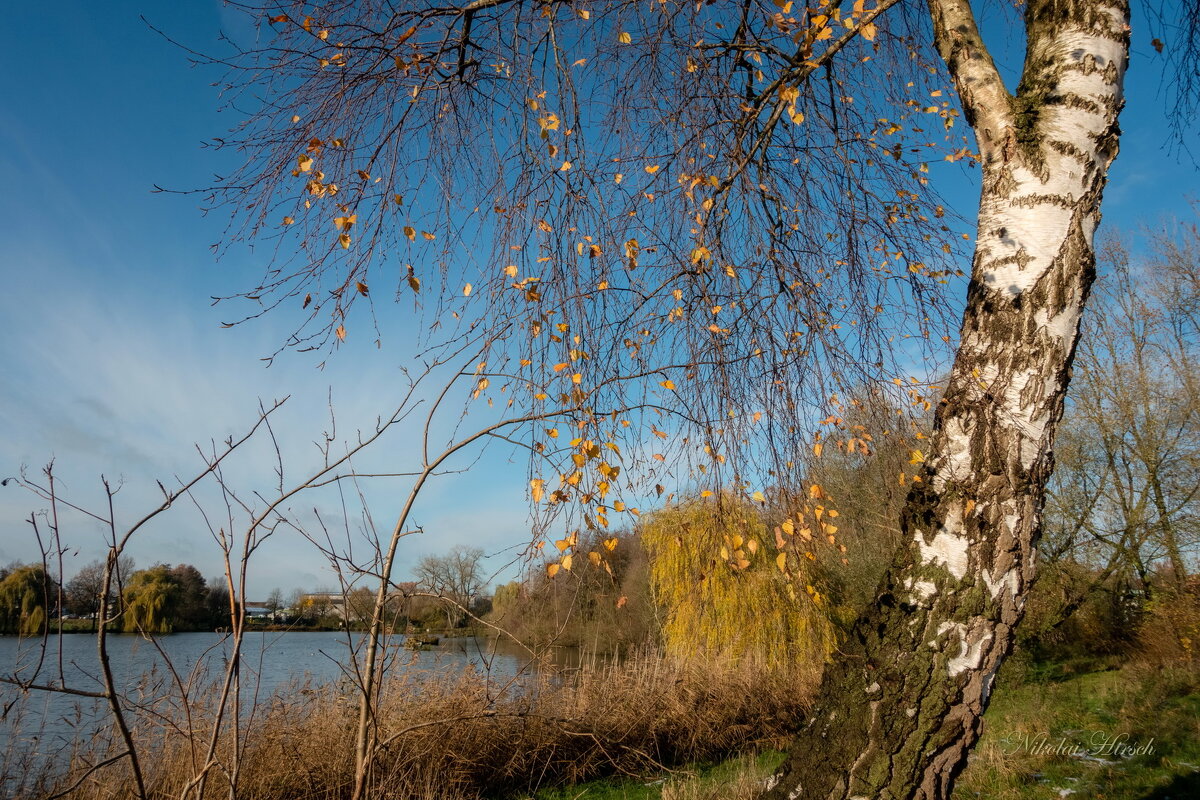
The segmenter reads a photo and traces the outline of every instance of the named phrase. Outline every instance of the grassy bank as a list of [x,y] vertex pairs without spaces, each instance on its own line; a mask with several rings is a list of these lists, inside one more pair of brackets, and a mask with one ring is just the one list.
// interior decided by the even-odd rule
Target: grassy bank
[[1022,800],[1050,797],[1106,798],[1110,800],[1159,800],[1200,797],[1200,673],[1192,667],[1131,664],[1115,669],[1072,675],[1059,666],[1041,670],[1014,664],[1007,686],[1002,683],[987,714],[985,732],[955,793],[961,799]]
[[[1132,664],[1113,669],[1075,673],[1062,664],[1032,667],[1018,659],[1006,669],[985,719],[985,732],[955,790],[955,800],[1037,800],[1069,797],[1114,800],[1181,800],[1200,796],[1200,671],[1182,667],[1156,667]],[[746,800],[784,757],[780,752],[771,750],[638,778],[612,779],[542,790],[531,796],[536,800]]]

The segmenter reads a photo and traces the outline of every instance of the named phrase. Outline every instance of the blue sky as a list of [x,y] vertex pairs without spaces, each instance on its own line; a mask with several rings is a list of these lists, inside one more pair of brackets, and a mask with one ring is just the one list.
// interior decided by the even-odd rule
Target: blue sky
[[[288,333],[287,320],[273,317],[252,325],[221,329],[229,310],[212,308],[208,298],[248,287],[264,265],[252,252],[234,251],[218,262],[208,247],[222,237],[225,216],[202,217],[197,196],[151,193],[152,186],[200,188],[229,163],[229,155],[202,148],[202,141],[222,134],[235,120],[217,112],[216,71],[190,67],[186,54],[151,30],[140,16],[197,50],[215,47],[219,29],[234,23],[218,2],[143,2],[19,4],[7,9],[6,68],[0,76],[0,169],[7,187],[0,195],[3,337],[0,341],[0,416],[6,432],[0,443],[0,473],[7,477],[55,459],[57,474],[74,500],[90,507],[100,503],[99,474],[123,480],[117,514],[128,523],[156,501],[154,480],[189,475],[201,464],[192,445],[235,435],[254,420],[258,401],[291,395],[275,429],[296,476],[317,457],[313,443],[328,426],[331,390],[341,435],[366,426],[390,409],[406,354],[401,341],[344,348],[320,371],[321,354],[290,354],[267,369],[262,361]],[[1121,155],[1111,173],[1105,204],[1105,225],[1132,229],[1171,214],[1186,216],[1197,173],[1167,154],[1159,68],[1147,30],[1136,25]],[[529,542],[525,459],[512,451],[493,450],[468,474],[440,479],[422,497],[416,520],[427,532],[404,541],[400,571],[421,555],[466,542],[493,552]],[[221,572],[211,535],[192,508],[177,508],[135,540],[131,550],[139,564],[190,562],[212,577]],[[254,557],[250,593],[332,584],[332,577],[311,544],[280,533]],[[0,563],[37,557],[26,516],[44,505],[13,486],[0,490]],[[102,554],[101,530],[78,515],[67,515],[61,526],[70,551],[65,572]],[[257,446],[229,466],[232,483],[269,487],[272,448]],[[371,488],[368,503],[381,528],[390,529],[398,502],[395,490]],[[412,428],[399,430],[386,443],[387,458],[412,453]],[[970,213],[978,188],[959,182],[948,193]],[[338,513],[336,497],[317,498],[323,512]]]

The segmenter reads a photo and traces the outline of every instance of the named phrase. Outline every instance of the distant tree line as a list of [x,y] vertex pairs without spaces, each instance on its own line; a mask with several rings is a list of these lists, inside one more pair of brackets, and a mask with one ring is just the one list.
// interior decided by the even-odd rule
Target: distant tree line
[[[196,567],[188,564],[172,566],[160,564],[136,572],[128,559],[123,559],[115,571],[108,607],[115,612],[113,628],[117,630],[158,634],[179,631],[209,630],[228,624],[230,611],[228,590],[219,582],[208,583]],[[91,620],[92,630],[96,627],[104,581],[104,563],[95,561],[83,567],[62,586],[41,564],[26,565],[15,564],[0,568],[0,634],[38,635],[49,630],[51,621],[61,617]]]

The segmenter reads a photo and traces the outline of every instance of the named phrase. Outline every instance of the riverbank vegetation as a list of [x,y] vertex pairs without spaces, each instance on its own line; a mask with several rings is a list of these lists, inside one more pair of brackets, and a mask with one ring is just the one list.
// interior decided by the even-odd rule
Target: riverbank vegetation
[[[580,556],[565,568],[559,554],[532,562],[523,576],[483,594],[478,553],[460,553],[425,563],[425,578],[400,585],[389,600],[387,629],[395,633],[429,627],[457,633],[500,632],[541,655],[566,645],[593,654],[569,670],[543,665],[505,678],[480,669],[433,675],[390,668],[374,703],[372,783],[410,800],[597,797],[690,800],[753,797],[810,708],[824,664],[861,608],[870,602],[900,533],[892,526],[925,421],[920,413],[885,427],[868,400],[847,403],[845,428],[871,425],[869,453],[834,444],[802,495],[779,493],[754,504],[729,497],[688,497],[646,514],[632,531],[571,531],[563,540]],[[1193,404],[1190,342],[1179,339],[1182,290],[1135,293],[1119,250],[1098,298],[1104,325],[1139,326],[1139,336],[1102,339],[1106,349],[1080,351],[1079,396],[1064,425],[1059,468],[1047,505],[1042,563],[1014,654],[1000,673],[982,737],[954,797],[1026,800],[1059,793],[1145,800],[1194,793],[1200,771],[1200,585],[1194,570],[1200,461],[1192,448],[1200,423]],[[57,755],[65,772],[31,760],[5,760],[3,780],[29,798],[64,791],[82,800],[129,794],[134,778],[120,757],[133,743],[148,797],[179,796],[217,764],[233,765],[238,799],[347,798],[355,781],[353,732],[357,724],[353,685],[294,685],[259,701],[231,735],[213,735],[232,724],[221,683],[188,682],[149,706],[128,695],[129,740],[114,727]],[[152,635],[230,620],[227,588],[185,565],[135,571],[127,560],[108,602],[113,628]],[[36,607],[59,594],[59,583],[39,567],[24,567],[0,577],[8,625],[34,635],[48,630]],[[368,614],[374,599],[363,590],[297,594],[280,607],[300,610],[294,629],[345,622],[333,610],[337,598],[352,622]],[[87,569],[61,591],[73,608],[94,612],[86,601]],[[1133,355],[1112,353],[1113,342],[1143,343]],[[228,791],[227,781],[213,779],[205,797]]]
[[[347,577],[340,592],[272,592],[265,610],[291,618],[279,628],[365,627],[376,615],[381,636],[420,630],[502,634],[528,649],[532,666],[516,675],[493,675],[485,667],[438,675],[400,669],[396,654],[385,650],[375,688],[366,692],[357,652],[337,684],[292,686],[244,706],[240,659],[232,658],[220,676],[170,674],[167,693],[152,695],[107,679],[101,691],[57,685],[47,664],[30,677],[4,676],[22,694],[8,707],[9,720],[36,713],[26,701],[31,692],[63,692],[108,704],[114,723],[100,735],[83,737],[49,763],[40,752],[9,747],[0,784],[24,796],[238,797],[244,800],[351,797],[356,785],[382,786],[404,800],[603,796],[690,799],[751,796],[812,707],[827,660],[838,652],[862,610],[891,597],[880,581],[904,537],[892,523],[914,482],[928,425],[929,398],[910,392],[899,415],[890,396],[863,390],[830,419],[825,453],[797,490],[771,489],[753,498],[707,491],[672,498],[622,532],[595,525],[552,535],[518,577],[485,592],[482,552],[467,547],[422,561],[410,582],[393,582],[383,600]],[[1159,261],[1135,265],[1121,245],[1111,245],[1089,325],[1096,329],[1077,357],[1077,393],[1063,426],[1045,517],[1039,580],[1029,594],[1014,654],[999,674],[983,738],[958,786],[956,798],[1031,799],[1049,792],[1146,800],[1194,791],[1200,768],[1200,585],[1195,566],[1200,534],[1200,386],[1195,383],[1200,273],[1176,238],[1159,239]],[[115,544],[109,561],[89,565],[64,584],[46,564],[11,567],[0,574],[0,622],[7,633],[47,635],[60,608],[98,629],[99,673],[110,667],[103,650],[107,631],[153,636],[228,626],[232,643],[251,626],[243,581],[208,581],[191,565],[156,565],[138,572]],[[561,646],[588,652],[581,667],[555,668],[546,655]],[[355,746],[359,731],[368,732],[369,759]]]

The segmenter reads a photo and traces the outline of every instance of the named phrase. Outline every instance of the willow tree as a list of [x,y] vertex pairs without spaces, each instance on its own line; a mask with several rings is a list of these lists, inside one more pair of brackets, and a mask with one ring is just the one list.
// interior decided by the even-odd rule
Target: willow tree
[[[811,584],[820,582],[807,575],[805,558],[784,548],[785,529],[794,539],[805,540],[805,535],[795,535],[797,524],[789,518],[784,526],[776,526],[780,540],[772,543],[772,531],[759,509],[729,502],[717,507],[695,502],[668,507],[649,516],[638,530],[650,562],[650,579],[655,601],[663,609],[662,636],[666,652],[683,657],[733,657],[759,669],[807,663],[817,668],[835,649],[836,639],[827,598]],[[815,560],[812,543],[805,552]]]
[[122,597],[122,626],[124,631],[148,634],[164,634],[172,632],[178,622],[184,591],[174,571],[164,565],[159,565],[134,573],[127,582]]
[[56,601],[57,587],[54,580],[41,565],[15,566],[0,582],[0,633],[17,634],[23,636],[41,635],[48,632],[51,613],[47,611],[53,609]]
[[[535,454],[531,496],[538,510],[570,508],[583,525],[604,527],[650,485],[684,481],[711,496],[803,482],[803,462],[831,441],[850,442],[828,413],[836,395],[867,381],[906,380],[903,365],[939,352],[946,306],[939,300],[973,247],[962,324],[929,443],[912,456],[918,471],[899,523],[905,542],[825,681],[821,700],[769,790],[774,798],[946,797],[976,737],[997,669],[1010,648],[1033,572],[1052,441],[1094,267],[1092,239],[1107,171],[1115,155],[1130,32],[1126,0],[1032,0],[1024,6],[1024,71],[1016,88],[1005,86],[967,0],[844,2],[729,1],[364,0],[360,2],[276,3],[254,9],[264,43],[229,58],[234,106],[251,114],[224,144],[242,149],[246,165],[216,188],[245,224],[230,236],[274,240],[275,261],[246,296],[249,318],[281,307],[300,314],[290,347],[335,347],[347,337],[376,338],[381,300],[416,309],[419,347],[468,340],[480,343],[465,401],[516,417],[552,404],[568,409],[560,423],[526,427],[524,440]],[[980,167],[982,185],[974,237],[962,233],[933,190],[948,161]],[[359,735],[359,793],[373,747]],[[1021,25],[1010,8],[997,25]]]

